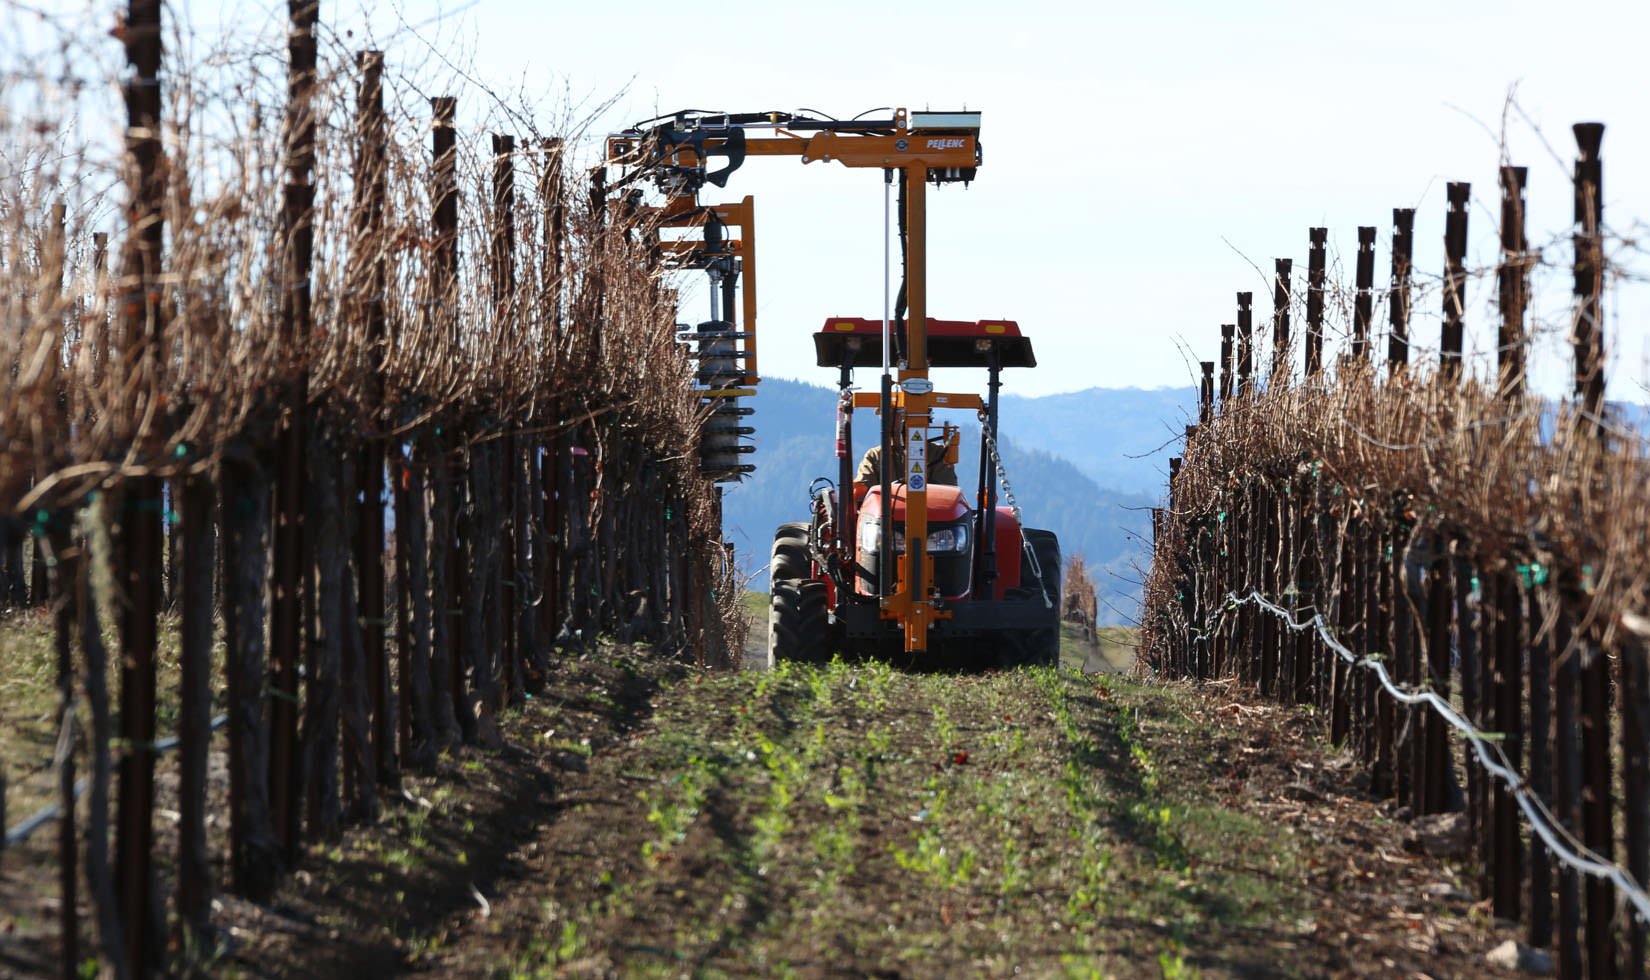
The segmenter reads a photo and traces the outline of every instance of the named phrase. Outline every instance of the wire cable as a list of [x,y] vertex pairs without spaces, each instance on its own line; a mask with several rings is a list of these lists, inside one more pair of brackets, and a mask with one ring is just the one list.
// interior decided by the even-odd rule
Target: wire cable
[[1409,690],[1395,685],[1380,660],[1353,652],[1331,636],[1320,612],[1304,622],[1297,622],[1290,611],[1269,601],[1257,591],[1241,598],[1230,592],[1218,617],[1242,605],[1253,604],[1281,619],[1293,633],[1314,629],[1324,643],[1349,665],[1372,671],[1391,697],[1406,705],[1426,704],[1470,741],[1480,765],[1492,776],[1504,783],[1524,814],[1531,829],[1562,864],[1591,877],[1611,882],[1631,905],[1640,921],[1650,925],[1650,894],[1622,868],[1595,853],[1560,824],[1540,799],[1532,795],[1524,778],[1513,767],[1498,744],[1487,738],[1436,693],[1424,688]]

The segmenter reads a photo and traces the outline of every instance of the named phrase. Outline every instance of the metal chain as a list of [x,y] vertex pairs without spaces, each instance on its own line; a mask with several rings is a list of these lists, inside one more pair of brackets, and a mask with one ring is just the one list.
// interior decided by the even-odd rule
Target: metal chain
[[1016,521],[1022,544],[1022,552],[1028,556],[1032,570],[1037,578],[1046,608],[1052,608],[1041,566],[1035,550],[1027,539],[1022,514],[1015,498],[1009,478],[989,426],[986,413],[982,411],[979,415],[982,437],[1002,488],[1003,495]]

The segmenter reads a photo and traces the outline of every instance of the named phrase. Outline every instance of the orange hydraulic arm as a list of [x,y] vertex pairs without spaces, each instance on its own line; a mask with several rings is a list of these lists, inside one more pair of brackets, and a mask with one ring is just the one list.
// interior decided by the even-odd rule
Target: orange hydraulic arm
[[[894,591],[881,599],[881,617],[903,623],[906,651],[925,651],[931,622],[947,616],[935,598],[932,558],[927,553],[927,500],[923,454],[935,396],[930,378],[925,335],[928,321],[926,278],[926,189],[929,183],[970,182],[980,162],[979,112],[909,112],[902,107],[885,119],[833,120],[782,113],[728,114],[682,113],[608,138],[608,164],[626,171],[614,187],[647,176],[664,192],[667,201],[658,209],[663,225],[705,223],[697,195],[705,182],[721,186],[747,156],[787,156],[860,168],[877,168],[900,176],[905,198],[906,324],[904,356],[891,389],[892,408],[903,410],[906,431],[892,435],[907,442],[905,554]],[[754,292],[745,303],[746,328],[752,335],[748,383],[754,384]],[[744,254],[747,289],[753,253],[746,238]],[[727,161],[721,170],[710,169],[717,160]]]

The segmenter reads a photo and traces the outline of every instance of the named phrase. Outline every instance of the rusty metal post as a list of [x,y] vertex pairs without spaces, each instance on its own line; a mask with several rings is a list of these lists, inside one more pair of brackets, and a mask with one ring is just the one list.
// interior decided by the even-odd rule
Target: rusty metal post
[[[162,575],[162,486],[158,477],[146,476],[127,482],[120,523],[119,576],[126,598],[118,617],[121,648],[119,737],[128,748],[119,759],[115,873],[121,916],[126,924],[127,956],[134,972],[145,972],[158,962],[155,928],[161,919],[153,905],[153,853],[154,765],[157,623]],[[161,295],[165,171],[160,133],[163,108],[160,77],[162,45],[160,0],[130,0],[123,37],[131,72],[124,86],[128,120],[126,150],[132,165],[127,239],[124,250],[119,313],[123,347],[138,373],[133,419],[145,419],[160,389],[165,305]],[[153,447],[159,433],[140,429],[132,433],[135,442]]]
[[1275,259],[1272,365],[1268,378],[1268,391],[1289,384],[1291,375],[1289,358],[1290,354],[1290,307],[1292,292],[1292,259]]
[[1309,229],[1310,248],[1309,253],[1307,310],[1307,336],[1305,348],[1305,373],[1308,378],[1322,372],[1323,324],[1325,300],[1326,256],[1327,227],[1315,227]]
[[1408,365],[1409,325],[1411,306],[1411,279],[1414,209],[1396,208],[1393,212],[1391,279],[1389,295],[1389,321],[1390,329],[1388,359],[1389,375]]
[[1502,196],[1501,227],[1501,260],[1498,271],[1500,326],[1497,345],[1498,389],[1503,398],[1514,399],[1522,397],[1525,386],[1525,354],[1526,340],[1524,322],[1528,291],[1527,262],[1524,224],[1526,167],[1502,166],[1499,171]]
[[[358,312],[366,327],[369,381],[364,410],[368,415],[365,440],[357,455],[357,491],[361,501],[355,549],[360,634],[366,675],[370,747],[378,781],[391,787],[399,784],[394,716],[386,656],[386,628],[389,613],[386,593],[385,476],[387,461],[384,364],[389,351],[384,296],[387,285],[385,226],[386,219],[388,126],[384,108],[382,77],[385,59],[381,51],[357,52],[358,81],[356,115],[358,153],[354,180],[357,194],[352,217],[352,247],[367,250],[352,278],[366,294]],[[410,661],[406,636],[398,643],[400,682],[404,697],[409,685]]]
[[1358,246],[1355,271],[1355,284],[1354,319],[1352,343],[1352,356],[1361,363],[1368,356],[1372,319],[1374,252],[1376,229],[1371,226],[1361,226],[1357,228]]
[[1467,243],[1470,183],[1450,182],[1447,186],[1447,206],[1445,244],[1445,270],[1443,296],[1443,323],[1440,348],[1440,377],[1447,382],[1459,380],[1462,367],[1466,273],[1464,265]]
[[1204,361],[1200,363],[1201,371],[1199,423],[1205,425],[1212,421],[1214,413],[1215,383],[1214,378],[1215,362]]
[[1235,324],[1222,324],[1221,329],[1219,393],[1221,409],[1225,409],[1233,394],[1233,353]]
[[1237,377],[1239,398],[1253,394],[1253,339],[1252,316],[1252,293],[1240,291],[1237,295],[1238,308],[1237,323]]

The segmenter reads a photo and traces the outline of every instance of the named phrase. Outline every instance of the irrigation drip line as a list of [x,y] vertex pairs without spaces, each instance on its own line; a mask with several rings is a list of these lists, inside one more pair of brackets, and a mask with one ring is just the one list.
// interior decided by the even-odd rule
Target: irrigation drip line
[[1484,770],[1506,784],[1507,790],[1517,801],[1533,831],[1562,863],[1581,873],[1613,883],[1620,894],[1631,903],[1640,921],[1650,925],[1650,896],[1623,868],[1602,858],[1579,841],[1555,819],[1539,799],[1529,794],[1525,780],[1511,765],[1500,745],[1484,736],[1436,693],[1427,689],[1406,690],[1394,684],[1381,661],[1369,655],[1358,655],[1331,636],[1320,612],[1305,622],[1297,622],[1289,611],[1253,591],[1243,598],[1228,592],[1222,612],[1252,603],[1282,620],[1293,633],[1315,628],[1322,641],[1349,665],[1373,671],[1390,696],[1407,705],[1426,704],[1470,741]]
[[[36,832],[58,817],[61,811],[61,802],[53,802],[7,831],[0,851],[12,849],[26,841]],[[176,749],[180,743],[179,737],[174,735],[160,740],[149,747],[152,752],[159,755]],[[226,724],[229,718],[228,714],[220,714],[212,719],[210,731],[216,732]],[[75,783],[73,798],[78,801],[90,784],[90,778]]]

